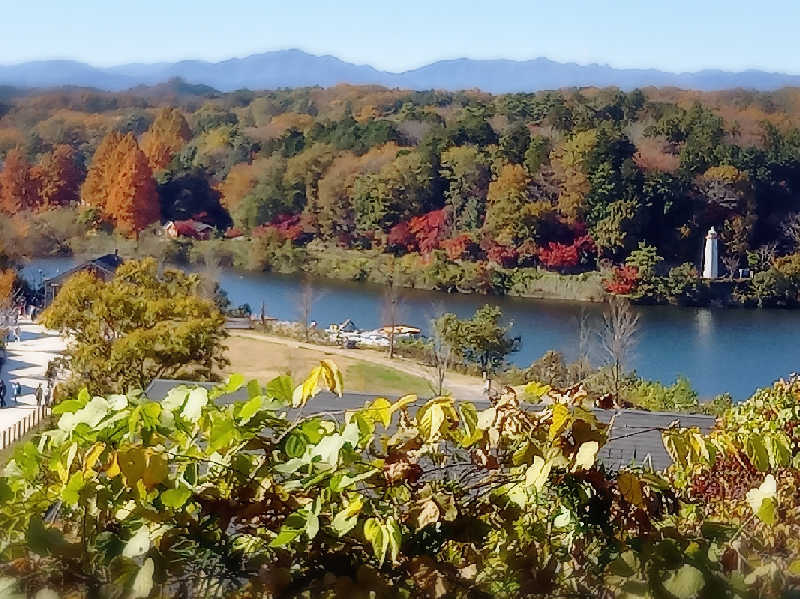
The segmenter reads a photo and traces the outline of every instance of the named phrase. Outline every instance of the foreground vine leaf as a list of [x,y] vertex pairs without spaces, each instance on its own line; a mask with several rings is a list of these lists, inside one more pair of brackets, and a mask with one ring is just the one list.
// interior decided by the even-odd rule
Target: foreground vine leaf
[[[57,428],[17,447],[0,477],[0,575],[10,579],[9,593],[54,588],[63,596],[86,594],[87,587],[98,583],[118,597],[175,596],[188,581],[209,580],[212,595],[243,596],[252,591],[320,596],[337,592],[381,596],[499,597],[509,599],[527,595],[672,597],[739,596],[753,588],[754,596],[770,598],[800,584],[795,548],[800,546],[800,511],[791,503],[800,474],[790,467],[800,453],[800,381],[792,380],[760,393],[756,402],[731,408],[708,435],[694,429],[665,431],[665,441],[680,458],[663,474],[633,467],[610,473],[598,459],[609,429],[581,404],[582,392],[550,390],[562,403],[530,412],[511,395],[482,410],[448,396],[431,398],[414,411],[415,395],[393,401],[379,397],[344,413],[324,414],[313,410],[316,393],[341,388],[335,366],[322,363],[297,387],[285,376],[263,385],[233,377],[215,389],[176,388],[158,405],[136,392],[99,399],[82,392],[62,404]],[[767,456],[765,474],[749,460],[753,435],[762,437]],[[223,405],[215,400],[231,388],[246,389],[246,399]],[[286,416],[295,392],[303,409],[300,415]],[[770,550],[778,538],[788,549],[780,553]]]
[[748,491],[746,498],[754,514],[767,524],[773,524],[775,520],[775,497],[777,493],[777,485],[773,474],[768,474],[763,482],[758,488]]
[[677,599],[692,599],[698,596],[705,584],[702,573],[696,568],[690,565],[686,564],[668,577],[664,582],[664,586],[665,590]]

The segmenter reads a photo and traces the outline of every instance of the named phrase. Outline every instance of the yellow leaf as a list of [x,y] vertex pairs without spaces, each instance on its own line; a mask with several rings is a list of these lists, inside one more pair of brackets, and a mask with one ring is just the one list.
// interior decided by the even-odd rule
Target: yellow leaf
[[292,401],[292,407],[299,407],[305,404],[309,398],[313,397],[318,391],[319,380],[322,375],[323,367],[319,366],[314,368],[308,378],[294,390]]
[[625,500],[634,505],[639,506],[643,506],[643,499],[641,483],[639,479],[633,474],[627,471],[619,472],[617,479],[619,489]]
[[417,395],[406,395],[397,400],[391,407],[391,412],[393,413],[403,409],[417,401],[418,398]]
[[594,465],[599,446],[598,442],[594,441],[582,443],[575,457],[575,461],[573,471],[576,471],[580,469],[589,469]]
[[336,393],[340,397],[342,396],[343,388],[343,377],[341,372],[333,361],[325,359],[321,362],[328,388],[332,392]]
[[421,529],[430,524],[436,523],[439,519],[440,512],[439,508],[435,502],[429,499],[430,500],[425,501],[417,516],[417,528]]
[[788,569],[791,574],[795,576],[800,576],[800,560],[794,560],[794,561],[790,563]]
[[84,474],[93,469],[94,466],[105,447],[103,443],[97,441],[92,447],[85,457],[83,470]]
[[126,480],[126,484],[130,487],[135,487],[137,481],[141,478],[146,466],[145,454],[141,448],[133,447],[124,452],[120,452],[118,456],[119,463],[119,467]]
[[118,453],[114,452],[111,457],[111,461],[105,472],[105,473],[108,478],[113,478],[117,476],[121,471],[118,462],[117,458],[117,454]]
[[525,480],[526,486],[534,488],[537,492],[542,490],[549,477],[552,466],[551,462],[546,462],[539,456],[535,456],[534,463],[530,466],[528,468],[525,475]]
[[549,437],[551,440],[556,438],[563,430],[567,424],[570,416],[570,413],[568,408],[562,404],[554,404],[552,408],[552,420],[549,431]]
[[417,418],[419,429],[426,441],[434,439],[438,434],[445,419],[445,412],[441,405],[430,402],[421,408]]
[[142,481],[146,488],[152,488],[166,479],[168,475],[168,462],[162,453],[155,453],[150,455],[147,463],[147,467],[143,473]]
[[347,506],[344,511],[347,517],[351,517],[357,515],[361,510],[363,506],[363,501],[360,495],[356,495],[353,499]]
[[540,398],[551,390],[551,386],[546,384],[541,383],[537,381],[533,381],[524,386],[524,391],[526,395],[536,399]]
[[388,427],[391,423],[392,405],[386,398],[377,398],[372,403],[369,408],[370,417],[374,420],[378,420],[383,423],[384,427]]

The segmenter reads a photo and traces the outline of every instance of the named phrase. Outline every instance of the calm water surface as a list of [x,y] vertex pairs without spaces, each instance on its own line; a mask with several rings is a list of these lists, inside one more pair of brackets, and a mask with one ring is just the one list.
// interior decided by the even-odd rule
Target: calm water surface
[[[800,369],[800,356],[797,339],[800,328],[800,311],[677,308],[669,306],[636,307],[640,315],[640,330],[632,364],[640,375],[670,384],[679,375],[685,375],[704,398],[728,391],[737,399],[745,399],[756,389]],[[521,350],[510,358],[513,363],[526,367],[548,349],[557,349],[572,357],[576,356],[578,343],[578,317],[583,309],[595,323],[602,312],[602,306],[568,302],[533,301],[516,298],[458,295],[403,289],[397,320],[425,328],[433,316],[445,310],[467,317],[485,303],[499,306],[507,320],[513,323],[513,334],[522,337]],[[312,316],[322,327],[351,317],[360,328],[374,328],[383,324],[383,289],[375,286],[331,281],[315,281]],[[248,303],[257,313],[263,301],[267,314],[281,319],[298,319],[301,284],[298,279],[280,275],[222,270],[219,280],[234,305]],[[77,262],[72,257],[34,260],[24,268],[24,275],[33,283],[68,269]]]

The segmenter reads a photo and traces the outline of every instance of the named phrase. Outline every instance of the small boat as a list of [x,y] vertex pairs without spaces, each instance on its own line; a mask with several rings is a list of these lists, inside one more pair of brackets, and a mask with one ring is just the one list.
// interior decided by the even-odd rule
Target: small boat
[[393,328],[395,337],[401,336],[402,337],[414,337],[419,336],[421,332],[421,328],[401,324],[393,327],[390,325],[382,327],[377,330],[387,336],[391,336]]

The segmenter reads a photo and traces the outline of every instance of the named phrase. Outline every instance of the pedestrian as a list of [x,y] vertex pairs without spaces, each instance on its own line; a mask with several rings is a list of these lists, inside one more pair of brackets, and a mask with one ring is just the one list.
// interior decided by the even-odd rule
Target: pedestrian
[[18,405],[19,401],[19,397],[20,397],[22,393],[22,389],[21,384],[17,381],[16,380],[13,384],[14,390],[14,405]]
[[42,385],[43,384],[39,383],[35,394],[37,406],[41,406],[43,398],[43,390]]
[[16,326],[15,331],[16,341],[19,342],[21,341],[21,328],[18,326]]
[[7,406],[6,401],[6,397],[7,389],[4,381],[0,379],[0,408],[4,408]]

